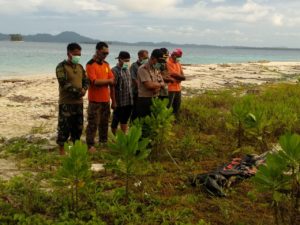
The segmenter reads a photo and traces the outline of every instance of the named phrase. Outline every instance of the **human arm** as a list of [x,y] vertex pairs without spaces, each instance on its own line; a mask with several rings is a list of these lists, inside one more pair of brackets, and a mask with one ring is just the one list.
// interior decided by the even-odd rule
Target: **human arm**
[[89,84],[90,83],[85,71],[83,67],[82,68],[82,85],[81,94],[80,92],[81,96],[84,96],[85,95],[87,90],[88,90]]
[[112,79],[98,79],[94,80],[94,85],[99,86],[113,85],[114,84],[114,80]]
[[155,80],[151,75],[149,71],[149,70],[144,67],[145,68],[139,68],[138,71],[138,77],[145,87],[147,89],[155,92],[159,91],[162,86],[163,88],[163,80],[161,76],[162,75],[159,75],[159,79]]
[[143,82],[143,83],[147,89],[154,91],[158,90],[162,87],[164,86],[161,84],[162,83],[150,81],[147,81]]
[[163,77],[164,82],[167,83],[173,83],[177,80],[172,77],[168,75],[167,75]]
[[173,73],[169,75],[170,77],[177,81],[184,81],[186,79],[184,75],[183,74],[179,74]]
[[114,78],[114,84],[110,85],[109,84],[110,90],[110,95],[112,103],[111,104],[111,108],[114,109],[117,107],[116,100],[116,88],[118,87],[116,87],[118,84],[118,78],[119,78],[117,73],[118,72],[114,70],[114,67],[111,71]]
[[132,83],[133,87],[137,87],[138,83],[137,81],[137,77],[138,65],[135,64],[137,63],[133,63],[130,68],[130,73],[132,81]]
[[113,78],[105,79],[97,79],[96,72],[92,65],[88,64],[87,63],[86,69],[88,77],[91,83],[92,84],[96,86],[100,86],[113,85],[114,83],[114,82]]
[[112,100],[111,108],[114,109],[117,107],[115,93],[115,85],[110,85],[110,92],[111,102]]
[[173,64],[167,64],[168,71],[169,71],[168,75],[177,81],[184,81],[186,79],[183,72],[181,65],[179,63],[179,69],[177,66],[177,69],[173,69],[175,68],[171,65]]

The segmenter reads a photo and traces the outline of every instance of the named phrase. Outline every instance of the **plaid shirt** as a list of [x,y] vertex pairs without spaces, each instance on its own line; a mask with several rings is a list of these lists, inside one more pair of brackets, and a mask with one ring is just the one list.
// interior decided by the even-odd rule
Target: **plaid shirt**
[[122,107],[130,105],[133,105],[132,83],[131,76],[129,71],[127,68],[126,70],[121,68],[118,65],[112,68],[112,72],[114,73],[115,79],[115,92],[117,107]]

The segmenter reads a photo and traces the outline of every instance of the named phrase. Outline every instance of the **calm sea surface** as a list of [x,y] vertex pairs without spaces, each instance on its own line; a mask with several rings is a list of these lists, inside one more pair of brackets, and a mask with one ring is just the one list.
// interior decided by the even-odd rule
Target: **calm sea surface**
[[[62,43],[49,43],[27,42],[18,42],[0,41],[0,76],[3,77],[25,75],[54,75],[56,65],[61,61],[66,58],[66,44]],[[300,61],[300,50],[292,49],[277,49],[233,48],[211,47],[183,47],[184,56],[181,63],[194,64],[227,63],[243,62],[263,60],[276,61]],[[110,54],[107,59],[107,60],[112,66],[116,64],[115,56],[116,58],[119,51],[124,50],[130,52],[133,61],[135,61],[137,57],[137,51],[141,49],[146,49],[150,52],[157,47],[149,46],[136,46],[114,45],[110,45]],[[95,51],[95,44],[81,44],[82,48],[82,57],[81,62],[84,66],[91,57]]]

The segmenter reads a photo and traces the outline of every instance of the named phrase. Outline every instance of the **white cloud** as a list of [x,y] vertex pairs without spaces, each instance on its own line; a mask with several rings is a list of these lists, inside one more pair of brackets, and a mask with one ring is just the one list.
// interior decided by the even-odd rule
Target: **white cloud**
[[[290,0],[285,1],[279,0],[196,0],[191,1],[177,0],[62,0],[0,0],[0,24],[2,33],[15,32],[22,32],[33,33],[69,30],[73,30],[87,36],[118,40],[137,41],[143,40],[152,41],[165,41],[202,43],[201,42],[220,44],[225,43],[245,43],[245,45],[263,40],[267,43],[283,40],[284,43],[297,43],[295,36],[276,35],[277,32],[286,33],[292,33],[300,27],[300,17],[298,12],[300,8],[300,0]],[[278,39],[272,39],[275,35]]]
[[216,3],[222,3],[226,1],[227,0],[211,0],[211,2]]
[[272,17],[272,21],[275,26],[283,26],[283,16],[278,14],[276,14]]
[[46,11],[56,13],[62,13],[75,14],[79,12],[83,12],[88,11],[92,12],[97,11],[101,11],[110,12],[117,11],[117,6],[112,4],[106,3],[102,1],[98,0],[26,0],[26,4],[24,4],[24,0],[0,0],[0,13],[6,14],[8,15],[12,14],[13,15],[21,13],[30,13]]
[[43,0],[27,0],[25,4],[23,0],[13,0],[15,1],[9,0],[0,0],[0,15],[3,14],[17,14],[21,12],[24,13],[29,13],[34,12],[38,10],[38,6],[42,3]]
[[176,6],[177,5],[183,1],[181,0],[150,0],[152,1],[146,0],[138,0],[140,1],[132,0],[115,0],[114,2],[123,10],[127,10],[131,12],[152,12],[154,11],[159,12],[162,14],[163,14],[165,9],[170,8],[175,8]]
[[74,3],[80,7],[80,9],[84,10],[95,11],[109,11],[116,10],[116,6],[109,4],[101,2],[97,0],[75,0]]

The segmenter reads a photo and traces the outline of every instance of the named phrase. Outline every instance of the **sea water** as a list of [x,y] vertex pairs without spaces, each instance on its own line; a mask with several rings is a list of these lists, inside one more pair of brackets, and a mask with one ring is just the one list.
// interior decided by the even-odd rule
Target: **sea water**
[[[0,41],[0,77],[4,77],[26,75],[55,75],[55,69],[58,63],[67,58],[66,53],[67,43],[52,43],[30,42],[20,42]],[[183,49],[183,54],[182,63],[187,64],[200,64],[223,63],[237,63],[262,60],[275,61],[300,61],[300,49],[247,48],[199,46],[183,47],[177,46]],[[117,63],[116,57],[118,56],[119,51],[128,51],[131,55],[132,62],[137,60],[137,52],[141,49],[145,49],[150,52],[155,48],[165,47],[167,46],[143,46],[121,45],[113,44],[109,46],[110,53],[106,60],[113,66]],[[81,62],[84,66],[91,58],[95,52],[95,44],[81,44],[82,48],[82,57]],[[176,46],[172,47],[167,47],[171,52]]]

